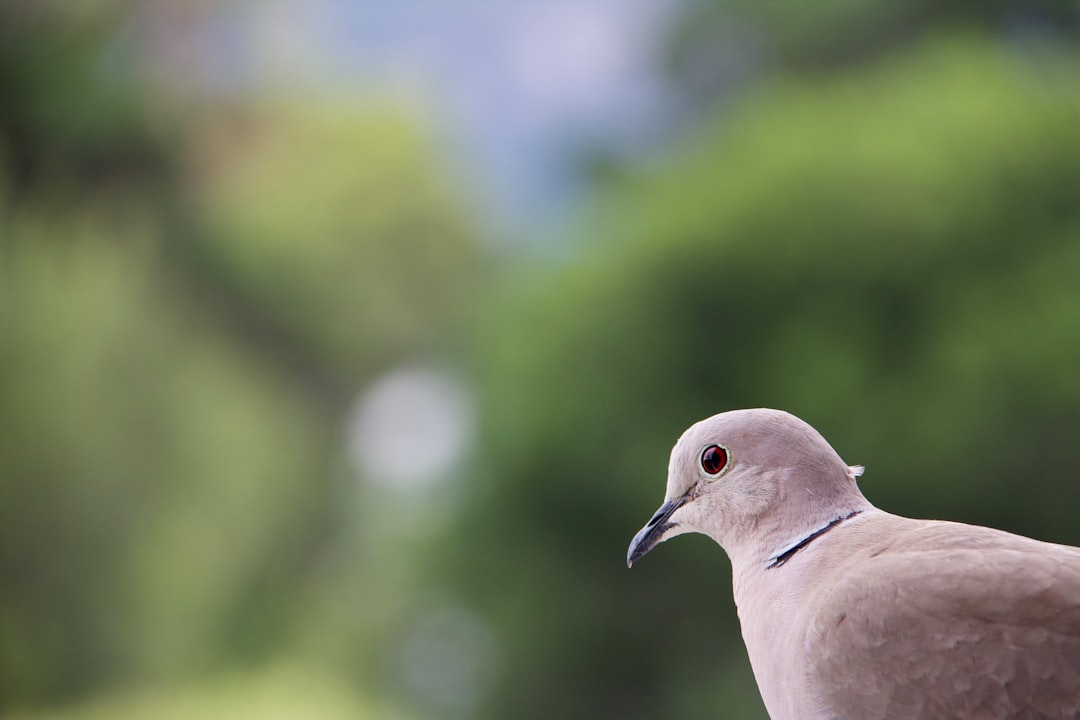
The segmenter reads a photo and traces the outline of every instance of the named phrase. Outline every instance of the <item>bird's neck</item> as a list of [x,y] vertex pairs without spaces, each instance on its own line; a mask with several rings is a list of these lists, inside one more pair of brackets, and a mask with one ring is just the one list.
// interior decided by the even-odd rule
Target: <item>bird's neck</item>
[[793,543],[779,550],[771,556],[765,569],[770,570],[784,565],[800,551],[808,547],[811,543],[820,538],[826,533],[861,513],[863,509],[854,509],[845,514],[839,515],[815,530],[800,538]]
[[778,512],[756,520],[751,532],[740,533],[741,537],[726,548],[737,573],[755,574],[774,572],[795,561],[829,534],[874,506],[853,486],[851,492],[820,502],[787,503],[794,509],[788,512]]

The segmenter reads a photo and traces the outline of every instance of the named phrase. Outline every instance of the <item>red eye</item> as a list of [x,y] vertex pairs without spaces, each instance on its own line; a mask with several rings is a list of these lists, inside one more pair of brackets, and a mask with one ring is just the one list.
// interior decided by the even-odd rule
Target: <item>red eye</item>
[[728,453],[724,448],[716,445],[713,445],[706,448],[701,455],[701,464],[706,473],[713,475],[720,473],[725,467],[728,461]]

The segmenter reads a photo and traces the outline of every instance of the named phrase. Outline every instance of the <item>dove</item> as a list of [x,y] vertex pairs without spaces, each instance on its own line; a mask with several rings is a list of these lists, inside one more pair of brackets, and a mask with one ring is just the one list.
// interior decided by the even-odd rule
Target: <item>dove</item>
[[664,540],[689,532],[704,533],[722,547],[731,561],[733,590],[742,636],[762,699],[772,720],[955,718],[1080,718],[1080,548],[1044,542],[994,529],[955,522],[911,519],[877,509],[856,485],[863,468],[847,465],[816,429],[788,412],[764,408],[724,412],[694,424],[679,438],[671,454],[664,503],[630,543],[626,563],[631,566]]

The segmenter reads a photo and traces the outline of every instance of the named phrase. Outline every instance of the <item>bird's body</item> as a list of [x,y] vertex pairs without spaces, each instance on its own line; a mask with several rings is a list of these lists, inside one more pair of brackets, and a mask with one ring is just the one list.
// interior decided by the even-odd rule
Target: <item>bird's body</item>
[[743,567],[736,570],[735,595],[748,652],[766,704],[774,718],[1044,718],[1080,718],[1080,549],[1040,542],[994,530],[956,523],[913,520],[870,509],[829,531],[781,567]]
[[[875,508],[860,493],[854,480],[861,469],[849,468],[814,429],[790,415],[769,409],[720,414],[690,428],[673,450],[665,506],[632,542],[627,561],[636,560],[659,542],[686,531],[705,532],[722,545],[732,560],[734,594],[745,644],[766,707],[774,720],[851,718],[893,720],[909,718],[1080,718],[1080,548],[1046,543],[992,529],[958,523],[906,519]],[[723,466],[715,460],[717,447],[723,450]]]

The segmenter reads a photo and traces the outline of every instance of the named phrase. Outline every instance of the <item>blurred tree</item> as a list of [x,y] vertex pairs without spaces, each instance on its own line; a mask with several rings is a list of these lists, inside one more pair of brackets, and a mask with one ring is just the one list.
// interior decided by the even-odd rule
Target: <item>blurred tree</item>
[[579,263],[538,276],[521,273],[504,290],[477,339],[475,374],[487,420],[484,466],[474,502],[433,573],[472,601],[494,624],[502,644],[501,681],[485,717],[708,717],[722,707],[730,717],[763,717],[737,630],[723,553],[703,538],[683,539],[627,574],[623,562],[626,544],[661,499],[668,451],[681,429],[704,416],[735,407],[770,406],[791,410],[819,428],[848,461],[869,466],[863,485],[872,500],[895,512],[987,523],[1051,540],[1078,543],[1080,394],[1077,287],[1080,160],[1076,139],[1075,56],[1035,54],[963,37],[929,44],[900,59],[833,78],[783,83],[755,95],[670,162],[612,188],[591,229],[598,238]]
[[[319,572],[326,555],[341,556],[345,526],[355,522],[351,478],[342,467],[341,420],[357,389],[386,367],[443,350],[470,301],[478,237],[457,194],[443,181],[435,149],[409,113],[378,103],[332,105],[318,98],[233,99],[190,105],[170,123],[151,123],[157,101],[136,71],[138,56],[125,34],[138,15],[137,5],[0,2],[0,711],[47,706],[122,686],[183,681],[229,665],[272,657],[304,630],[313,598],[360,585],[372,596],[382,587],[362,561],[337,562],[333,578]],[[335,630],[368,653],[362,620]]]
[[437,150],[426,141],[427,131],[401,112],[372,103],[307,99],[303,103],[269,102],[217,115],[202,123],[194,134],[187,182],[194,195],[198,216],[204,219],[199,265],[235,291],[238,300],[273,319],[285,340],[312,349],[312,361],[349,385],[413,353],[438,350],[476,277],[476,232],[455,193],[431,165]]
[[227,672],[211,681],[173,689],[140,690],[121,695],[100,697],[76,707],[7,715],[10,720],[106,720],[120,718],[140,718],[158,720],[310,720],[354,720],[370,718],[401,720],[406,717],[377,703],[358,699],[348,684],[332,673],[286,664],[275,664],[255,672]]
[[0,351],[4,371],[0,377],[0,561],[1,695],[6,703],[40,702],[124,678],[163,678],[210,666],[252,642],[265,643],[280,627],[290,597],[288,586],[300,571],[308,515],[317,514],[319,497],[308,478],[326,475],[327,442],[321,423],[304,401],[154,283],[153,257],[110,245],[107,228],[57,226],[29,219],[18,221],[0,272]]
[[171,153],[167,144],[152,131],[140,102],[136,58],[113,30],[124,21],[125,4],[115,1],[73,4],[5,0],[0,3],[0,140],[2,172],[9,196],[4,199],[12,204],[35,190],[78,193],[105,185],[121,185],[129,192],[139,185],[153,185],[168,179]]
[[902,52],[916,42],[949,30],[978,28],[984,33],[1027,40],[1035,45],[1051,42],[1075,42],[1080,33],[1080,19],[1074,3],[1057,0],[1002,0],[941,3],[930,0],[828,0],[811,4],[781,0],[692,0],[672,31],[665,65],[683,104],[695,109],[707,108],[757,79],[790,73],[811,74],[865,63],[893,52]]

